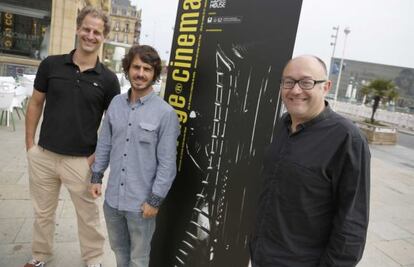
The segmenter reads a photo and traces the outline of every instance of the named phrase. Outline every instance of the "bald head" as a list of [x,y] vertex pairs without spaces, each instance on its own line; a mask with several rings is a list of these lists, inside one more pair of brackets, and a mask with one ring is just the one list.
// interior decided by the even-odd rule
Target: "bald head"
[[313,68],[314,70],[315,71],[323,75],[324,79],[327,79],[328,74],[327,73],[327,68],[325,63],[319,57],[312,55],[303,55],[294,58],[288,61],[285,66],[283,70],[284,74],[286,69],[291,63],[297,63],[304,64],[309,67]]
[[288,62],[283,70],[281,85],[281,92],[282,100],[285,105],[287,110],[291,117],[292,123],[292,129],[296,129],[296,127],[299,123],[303,123],[314,118],[323,111],[325,107],[325,103],[324,99],[331,87],[331,81],[327,80],[327,71],[324,62],[317,57],[310,55],[304,55],[292,59]]

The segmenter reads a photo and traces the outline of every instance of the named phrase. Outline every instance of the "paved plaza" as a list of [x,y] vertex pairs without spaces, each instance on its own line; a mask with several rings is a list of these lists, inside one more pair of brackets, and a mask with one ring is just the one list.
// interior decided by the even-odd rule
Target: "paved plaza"
[[[367,244],[363,258],[358,267],[392,267],[397,266],[414,267],[414,150],[398,146],[371,146],[372,158],[371,202],[370,223]],[[31,256],[31,250],[30,246],[33,217],[32,205],[30,200],[26,156],[24,145],[24,120],[19,120],[16,115],[16,132],[4,126],[0,126],[0,138],[1,142],[0,157],[0,267],[21,267]],[[62,187],[57,213],[55,240],[55,254],[53,259],[46,267],[62,267],[83,266],[80,257],[75,212],[67,191]],[[114,256],[106,242],[104,267],[116,267]]]

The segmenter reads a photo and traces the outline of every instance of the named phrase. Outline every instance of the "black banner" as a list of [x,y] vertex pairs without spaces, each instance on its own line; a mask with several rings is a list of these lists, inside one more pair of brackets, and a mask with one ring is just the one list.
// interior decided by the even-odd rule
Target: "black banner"
[[248,240],[254,219],[258,193],[261,186],[260,173],[264,149],[271,141],[281,104],[279,94],[279,81],[283,65],[291,58],[302,0],[180,0],[172,46],[165,98],[175,109],[180,118],[181,132],[178,143],[178,173],[172,188],[160,211],[152,244],[150,267],[184,266],[192,267],[203,266],[247,266],[249,261]]

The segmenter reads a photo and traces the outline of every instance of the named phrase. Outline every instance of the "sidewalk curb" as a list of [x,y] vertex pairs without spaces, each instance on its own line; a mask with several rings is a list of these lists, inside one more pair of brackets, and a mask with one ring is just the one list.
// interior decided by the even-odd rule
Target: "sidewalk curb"
[[414,131],[405,129],[397,128],[397,131],[401,133],[414,136]]

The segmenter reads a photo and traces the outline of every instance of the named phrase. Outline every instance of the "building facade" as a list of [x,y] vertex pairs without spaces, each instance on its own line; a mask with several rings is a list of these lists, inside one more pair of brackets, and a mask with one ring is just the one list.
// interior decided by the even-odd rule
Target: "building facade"
[[[391,80],[396,84],[399,97],[395,104],[396,108],[408,110],[410,111],[414,110],[414,69],[410,68],[372,63],[345,59],[344,62],[339,83],[337,97],[338,101],[362,102],[364,98],[361,92],[361,88],[372,80],[381,79]],[[335,93],[338,78],[340,62],[341,58],[332,58],[331,63],[330,78],[333,82],[333,86],[330,93],[328,94],[328,98],[333,98]]]
[[78,13],[84,6],[89,5],[97,6],[109,13],[110,7],[110,0],[5,0],[1,0],[0,5],[0,76],[12,76],[16,77],[25,74],[35,74],[40,61],[49,55],[68,53],[76,46],[76,18]]
[[130,0],[112,0],[110,12],[111,22],[111,31],[104,44],[103,56],[105,64],[115,71],[120,73],[121,69],[121,60],[129,48],[134,44],[138,44],[141,25],[141,11],[137,10],[136,6],[131,5]]

